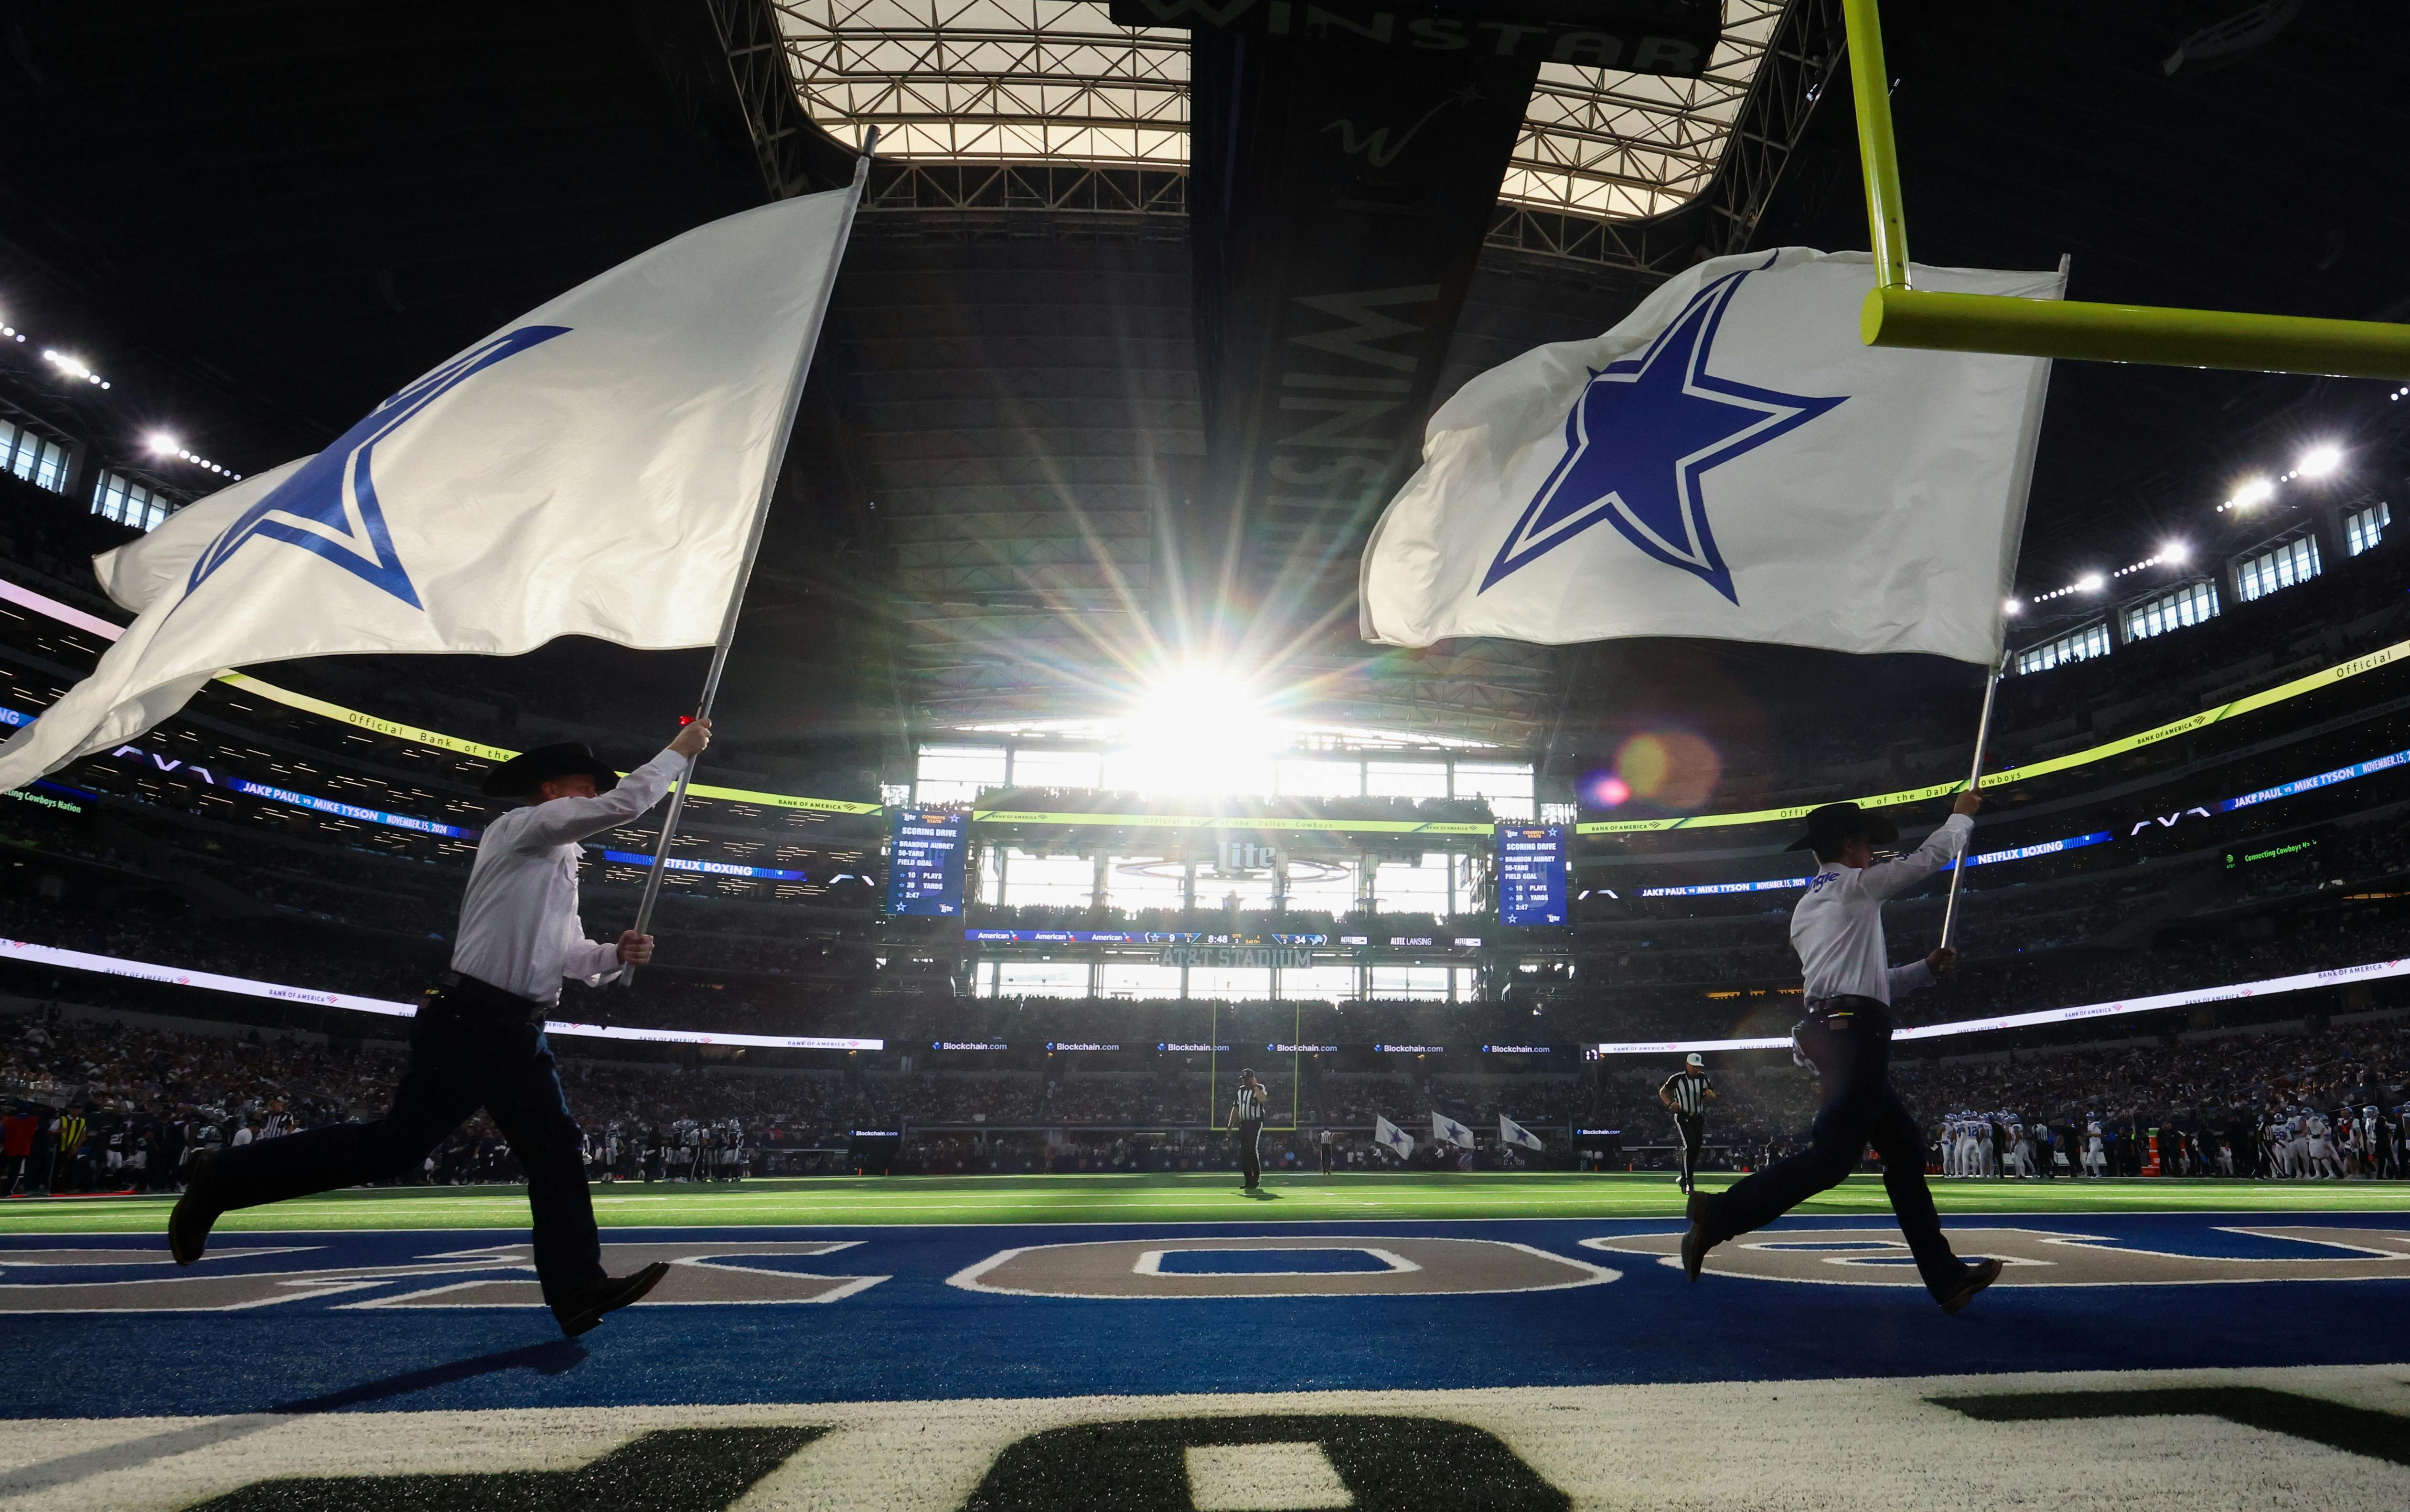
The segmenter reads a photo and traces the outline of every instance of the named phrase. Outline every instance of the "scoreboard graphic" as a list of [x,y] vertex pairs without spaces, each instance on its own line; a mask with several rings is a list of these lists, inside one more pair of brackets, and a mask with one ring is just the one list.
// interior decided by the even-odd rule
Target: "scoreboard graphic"
[[964,812],[916,808],[896,811],[892,830],[887,913],[892,916],[959,916],[964,913],[965,866],[967,817]]
[[1562,826],[1501,825],[1496,831],[1496,876],[1500,924],[1510,927],[1561,926],[1568,923],[1566,851]]

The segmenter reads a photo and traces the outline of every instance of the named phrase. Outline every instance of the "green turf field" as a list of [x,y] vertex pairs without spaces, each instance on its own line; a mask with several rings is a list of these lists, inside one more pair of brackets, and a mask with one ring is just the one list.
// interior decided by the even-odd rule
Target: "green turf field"
[[[1242,1198],[1231,1174],[769,1179],[730,1186],[622,1184],[594,1188],[597,1217],[605,1227],[1314,1220],[1542,1217],[1676,1218],[1679,1200],[1667,1175],[1454,1174],[1267,1175],[1267,1199]],[[1941,1211],[1961,1216],[2110,1212],[2410,1212],[2410,1182],[2286,1182],[2151,1179],[2100,1182],[1936,1182]],[[218,1231],[367,1229],[524,1228],[529,1218],[524,1191],[513,1187],[358,1189],[226,1215]],[[0,1233],[112,1233],[164,1230],[169,1198],[109,1197],[11,1200],[0,1205]],[[1859,1176],[1798,1209],[1803,1214],[1881,1214],[1888,1210],[1880,1177]]]

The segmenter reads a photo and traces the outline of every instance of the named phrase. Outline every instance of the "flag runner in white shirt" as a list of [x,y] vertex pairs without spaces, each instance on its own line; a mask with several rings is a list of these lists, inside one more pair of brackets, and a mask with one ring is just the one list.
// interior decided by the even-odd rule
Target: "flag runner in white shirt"
[[410,1062],[383,1119],[331,1125],[198,1159],[168,1224],[172,1257],[181,1266],[200,1260],[212,1224],[224,1212],[402,1176],[481,1106],[489,1113],[526,1173],[533,1226],[533,1260],[544,1295],[564,1332],[573,1336],[592,1328],[604,1313],[640,1299],[667,1273],[661,1263],[615,1280],[604,1274],[585,1170],[583,1137],[567,1103],[543,1023],[567,975],[593,984],[651,958],[652,939],[631,929],[611,944],[586,939],[577,915],[578,840],[641,815],[710,742],[710,722],[696,720],[623,782],[582,745],[556,745],[522,755],[491,772],[486,791],[530,800],[487,828],[472,869],[448,984],[425,998],[413,1022]]
[[1794,1031],[1794,1043],[1820,1073],[1820,1103],[1809,1147],[1750,1175],[1720,1194],[1693,1193],[1687,1203],[1690,1227],[1680,1246],[1684,1269],[1694,1282],[1711,1246],[1763,1226],[1849,1176],[1870,1144],[1882,1163],[1888,1196],[1923,1280],[1946,1312],[1955,1313],[1999,1275],[2001,1261],[1987,1258],[1971,1266],[1956,1258],[1943,1233],[1925,1178],[1923,1131],[1888,1081],[1893,993],[1955,962],[1946,944],[1928,957],[1924,972],[1886,966],[1880,903],[1933,875],[1962,855],[1981,797],[1970,791],[1957,797],[1953,816],[1910,856],[1877,862],[1874,852],[1897,841],[1896,826],[1851,802],[1827,805],[1809,814],[1807,843],[1821,863],[1794,914],[1792,940],[1803,962],[1808,1017]]
[[[653,808],[690,763],[675,742],[597,796],[566,796],[511,811],[489,825],[480,841],[466,889],[451,964],[455,972],[542,1005],[557,1001],[565,977],[594,986],[617,975],[624,963],[617,944],[588,940],[579,920],[577,871],[583,855],[576,842],[632,821]],[[565,752],[557,747],[529,754],[530,760]],[[707,741],[708,722],[702,722],[703,734],[681,741]]]

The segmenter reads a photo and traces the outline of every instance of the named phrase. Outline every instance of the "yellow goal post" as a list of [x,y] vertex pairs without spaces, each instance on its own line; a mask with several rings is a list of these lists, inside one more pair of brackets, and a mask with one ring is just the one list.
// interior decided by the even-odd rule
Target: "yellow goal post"
[[1878,0],[1841,0],[1876,279],[1861,312],[1861,338],[1869,346],[1949,350],[2086,360],[2378,379],[2410,379],[2410,324],[1919,290],[1911,284],[1904,212]]

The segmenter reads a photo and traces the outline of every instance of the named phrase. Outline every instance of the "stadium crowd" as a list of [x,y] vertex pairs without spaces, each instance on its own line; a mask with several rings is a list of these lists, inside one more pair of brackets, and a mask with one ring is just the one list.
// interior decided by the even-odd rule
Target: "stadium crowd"
[[[932,990],[907,995],[848,969],[850,944],[835,944],[819,976],[659,971],[644,993],[570,986],[559,1015],[571,1020],[752,1033],[878,1037],[899,1043],[942,1039],[1145,1042],[1195,1039],[1216,1012],[1243,1038],[1366,1044],[1388,1040],[1488,1043],[1503,1040],[1619,1041],[1780,1032],[1796,1010],[1780,988],[1628,986],[1586,975],[1577,982],[1515,983],[1503,1001],[1476,1002],[1412,999],[1290,1003],[1034,997],[955,998],[943,978],[901,982]],[[2306,911],[2229,923],[2170,924],[2144,949],[2030,946],[1985,955],[1977,932],[1959,972],[1904,1006],[1911,1022],[1954,1020],[2224,985],[2410,956],[2410,918],[2366,907]],[[345,936],[267,918],[238,928],[132,899],[104,912],[25,892],[0,892],[0,936],[147,962],[409,1001],[441,977],[446,954],[440,943]],[[154,1006],[154,987],[75,972],[45,978],[36,995],[71,992],[81,1002],[135,1009]],[[1917,915],[1894,932],[1904,942],[1917,939]]]
[[[904,1135],[887,1168],[902,1170],[1220,1169],[1228,1155],[1209,1137],[1230,1078],[1170,1058],[1156,1072],[880,1070],[778,1071],[613,1064],[569,1055],[563,1080],[589,1139],[594,1174],[660,1179],[829,1167],[864,1129]],[[2307,1158],[2311,1125],[2328,1124],[2340,1175],[2400,1174],[2410,1026],[2399,1018],[2326,1029],[1897,1060],[1896,1085],[1932,1129],[1931,1166],[1950,1171],[1954,1129],[1978,1121],[1998,1131],[1991,1174],[2012,1174],[2017,1137],[2038,1150],[2028,1173],[2040,1177],[2077,1164],[2097,1130],[2112,1174],[2142,1174],[2157,1138],[2158,1174],[2319,1175]],[[7,1106],[7,1191],[171,1190],[191,1151],[377,1115],[401,1065],[398,1048],[235,1030],[192,1032],[111,1024],[52,1008],[0,1017],[0,1103]],[[1266,1159],[1275,1170],[1320,1163],[1322,1128],[1335,1130],[1329,1156],[1343,1170],[1380,1164],[1368,1137],[1376,1116],[1413,1131],[1440,1113],[1487,1133],[1502,1115],[1546,1137],[1552,1164],[1572,1162],[1574,1130],[1610,1131],[1587,1141],[1593,1156],[1651,1164],[1670,1141],[1655,1086],[1666,1068],[1652,1059],[1594,1061],[1582,1072],[1402,1074],[1334,1072],[1309,1057],[1269,1077],[1268,1105],[1296,1118],[1295,1131],[1270,1135]],[[1792,1146],[1814,1114],[1814,1086],[1808,1074],[1761,1055],[1721,1058],[1711,1143],[1723,1165],[1749,1166]],[[416,1178],[438,1183],[509,1179],[516,1174],[500,1131],[479,1119],[432,1153]],[[1480,1162],[1519,1162],[1516,1152],[1484,1148]],[[1424,1147],[1425,1165],[1459,1156]]]

